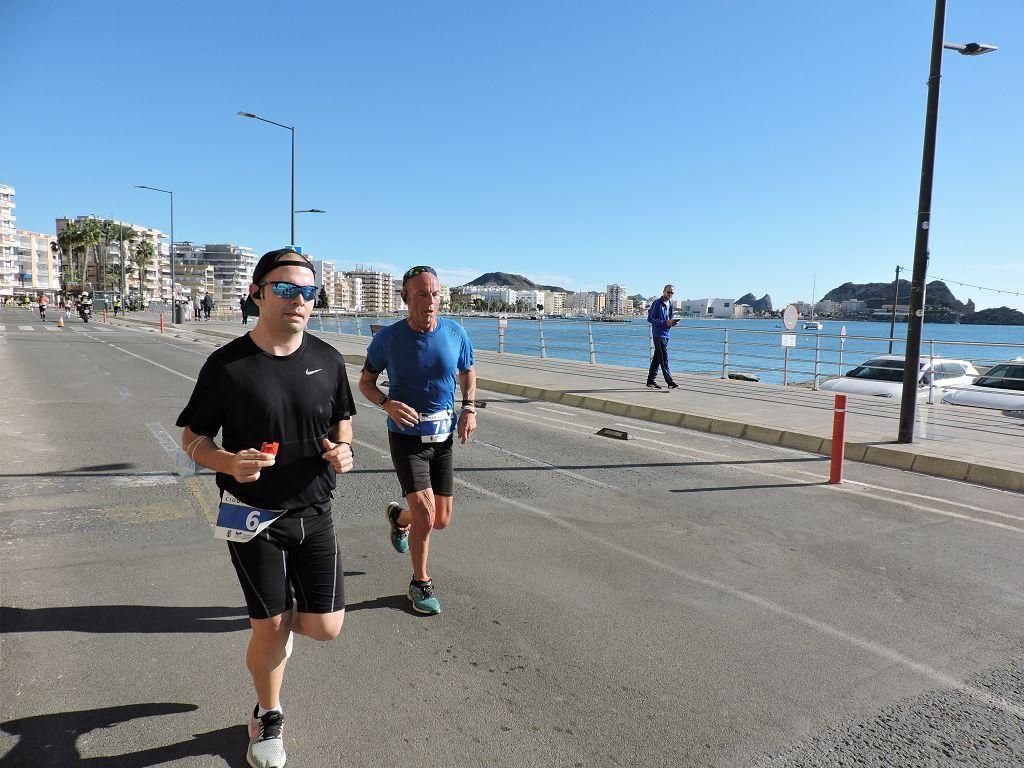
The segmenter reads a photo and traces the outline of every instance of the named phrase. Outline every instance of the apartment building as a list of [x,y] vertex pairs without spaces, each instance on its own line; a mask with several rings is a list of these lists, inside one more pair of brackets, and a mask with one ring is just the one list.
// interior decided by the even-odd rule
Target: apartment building
[[14,289],[15,293],[26,293],[34,296],[46,292],[52,299],[61,287],[61,259],[55,248],[56,240],[55,235],[37,233],[24,230],[15,230],[15,255],[18,265],[18,283]]
[[[138,295],[140,288],[140,278],[134,259],[135,249],[138,243],[146,239],[154,245],[154,257],[142,276],[142,295],[149,300],[170,300],[170,273],[169,244],[161,241],[168,236],[160,230],[114,219],[113,223],[134,230],[136,237],[135,244],[123,244],[124,254],[121,244],[113,241],[102,242],[90,250],[85,277],[91,290],[118,290],[121,282],[120,269],[123,257],[127,293]],[[62,217],[56,219],[57,236],[72,223],[79,224],[88,220],[102,220],[92,214],[88,216]],[[65,266],[71,255],[64,254]],[[81,279],[81,271],[74,278]]]
[[328,306],[336,306],[336,274],[334,262],[325,260],[312,259],[315,273],[316,284],[321,287],[326,295]]
[[606,304],[604,310],[606,314],[617,315],[623,315],[627,313],[629,308],[629,300],[626,287],[619,284],[609,284],[606,289]]
[[13,296],[15,286],[20,282],[17,278],[18,270],[18,260],[15,254],[16,245],[14,224],[16,219],[14,212],[15,205],[14,200],[15,188],[4,184],[0,184],[0,296]]
[[356,312],[362,311],[363,306],[362,279],[358,277],[352,277],[343,272],[336,272],[334,281],[335,305],[345,310]]
[[210,296],[214,302],[222,302],[237,303],[237,299],[232,296],[225,297],[221,283],[215,279],[215,269],[207,260],[204,246],[185,241],[174,243],[174,254],[176,294],[187,300],[196,297]]
[[221,302],[237,304],[241,298],[246,297],[256,263],[258,258],[252,248],[231,243],[208,243],[203,246],[205,261],[214,268],[215,300],[219,294]]
[[390,273],[376,271],[362,266],[358,266],[353,270],[349,270],[344,273],[347,278],[360,278],[362,285],[362,312],[377,314],[387,314],[394,311],[393,300],[393,279]]
[[565,309],[565,303],[566,294],[559,291],[544,291],[544,313],[550,315],[560,315],[564,313]]

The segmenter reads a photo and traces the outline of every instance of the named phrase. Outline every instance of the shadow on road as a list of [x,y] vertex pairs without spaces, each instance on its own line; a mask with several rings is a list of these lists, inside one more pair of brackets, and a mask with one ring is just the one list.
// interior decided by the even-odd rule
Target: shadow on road
[[[105,728],[137,719],[196,711],[197,705],[177,703],[146,703],[34,716],[0,723],[0,730],[20,738],[14,747],[0,759],[0,768],[142,768],[164,764],[191,757],[210,756],[220,757],[230,768],[244,768],[247,733],[243,724],[195,735],[189,740],[121,755],[81,757],[75,744],[79,737],[98,728]],[[158,726],[148,732],[157,738],[163,730]]]
[[244,607],[204,607],[113,605],[38,608],[34,609],[0,606],[0,633],[62,631],[100,633],[216,633],[250,630],[250,623]]
[[381,597],[352,604],[345,607],[346,615],[359,610],[375,609],[387,609],[396,610],[414,616],[420,616],[412,608],[406,594],[405,593]]

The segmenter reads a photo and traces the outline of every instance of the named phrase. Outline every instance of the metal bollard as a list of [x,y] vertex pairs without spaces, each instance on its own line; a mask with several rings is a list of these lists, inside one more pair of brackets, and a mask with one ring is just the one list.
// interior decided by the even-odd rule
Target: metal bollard
[[590,364],[596,364],[596,355],[592,328],[592,324],[588,322],[587,329],[588,327],[588,340],[590,360]]
[[541,321],[539,330],[540,342],[540,354],[541,358],[547,358],[546,352],[545,339],[544,334],[543,321]]
[[784,357],[783,380],[783,385],[784,387],[788,385],[789,353],[789,347],[784,347]]
[[847,394],[837,394],[835,398],[830,471],[829,484],[838,484],[842,482],[843,466],[845,454],[845,439],[847,404]]
[[722,376],[723,379],[727,379],[729,374],[729,360],[728,362],[729,352],[728,329],[724,329],[723,355]]
[[160,329],[160,333],[163,334],[164,332],[164,323],[163,312],[159,313]]
[[819,391],[820,357],[820,333],[815,333],[815,353],[814,376],[812,387],[813,391]]
[[928,404],[934,404],[934,383],[935,379],[934,362],[934,340],[929,340],[929,367],[930,369],[928,377],[929,381],[929,385]]
[[505,329],[499,326],[498,331],[498,353],[504,353],[504,341]]

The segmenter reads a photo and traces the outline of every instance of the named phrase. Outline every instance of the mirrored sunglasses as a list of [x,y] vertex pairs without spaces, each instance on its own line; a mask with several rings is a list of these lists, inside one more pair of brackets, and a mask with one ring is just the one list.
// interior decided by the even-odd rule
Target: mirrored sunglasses
[[403,283],[416,276],[427,272],[437,278],[437,273],[432,267],[426,266],[414,266],[405,273],[403,277]]
[[260,286],[266,285],[270,285],[273,293],[278,296],[285,299],[294,299],[300,292],[305,301],[312,301],[317,297],[319,290],[317,286],[299,286],[291,283],[279,281],[259,283]]

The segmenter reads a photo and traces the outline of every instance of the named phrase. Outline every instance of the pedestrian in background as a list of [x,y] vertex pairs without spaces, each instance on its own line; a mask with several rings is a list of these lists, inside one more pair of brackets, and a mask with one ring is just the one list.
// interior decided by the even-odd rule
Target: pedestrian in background
[[213,303],[212,299],[208,293],[202,298],[202,308],[204,317],[206,321],[210,321],[211,312],[213,308]]
[[239,300],[241,310],[242,318],[242,324],[247,324],[248,315],[247,306],[247,299],[243,297]]
[[663,295],[653,302],[648,312],[648,321],[651,325],[654,351],[650,365],[646,386],[653,389],[662,388],[655,380],[660,367],[668,388],[673,389],[678,387],[671,374],[668,358],[668,348],[670,331],[678,322],[673,316],[673,308],[671,302],[674,291],[673,285],[666,285],[663,290]]

